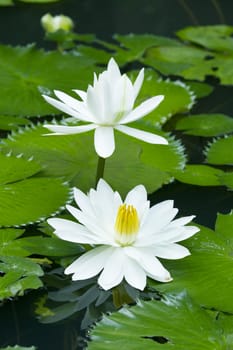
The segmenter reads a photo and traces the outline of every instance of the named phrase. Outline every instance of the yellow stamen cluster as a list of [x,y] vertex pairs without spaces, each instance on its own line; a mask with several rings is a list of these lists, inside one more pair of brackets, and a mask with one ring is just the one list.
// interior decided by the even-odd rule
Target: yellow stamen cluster
[[140,224],[136,208],[133,206],[124,204],[119,207],[115,223],[116,239],[117,242],[123,246],[129,245],[133,243],[135,240]]

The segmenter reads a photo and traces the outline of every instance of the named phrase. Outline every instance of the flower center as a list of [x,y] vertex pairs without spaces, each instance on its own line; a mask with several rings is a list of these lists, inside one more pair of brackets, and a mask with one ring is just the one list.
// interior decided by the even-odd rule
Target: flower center
[[136,208],[132,205],[128,205],[124,204],[119,207],[115,223],[115,238],[116,242],[120,244],[122,246],[126,246],[131,245],[135,241],[139,228],[140,224]]

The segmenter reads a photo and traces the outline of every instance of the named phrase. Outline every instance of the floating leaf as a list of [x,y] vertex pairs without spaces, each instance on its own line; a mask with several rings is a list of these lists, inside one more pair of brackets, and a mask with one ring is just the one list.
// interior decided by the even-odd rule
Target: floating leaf
[[1,166],[0,171],[0,185],[3,184],[10,183],[21,180],[25,179],[37,173],[41,170],[41,166],[37,163],[34,161],[28,161],[28,160],[21,157],[19,157],[7,156],[0,153],[0,162]]
[[192,81],[185,81],[185,84],[190,87],[191,91],[193,91],[193,92],[197,99],[198,98],[202,98],[208,96],[212,92],[214,88],[210,85],[209,84]]
[[24,291],[28,289],[36,289],[42,286],[42,281],[38,278],[43,275],[43,271],[39,265],[27,258],[14,256],[0,256],[0,270],[4,275],[0,279],[0,299],[3,299],[16,296],[17,295],[23,295]]
[[230,188],[231,189],[233,189],[233,172],[226,172],[220,176],[219,180],[221,184],[226,186]]
[[[41,126],[30,129],[20,130],[20,133],[14,135],[12,139],[5,140],[2,146],[2,151],[7,152],[11,150],[13,154],[23,153],[26,157],[34,156],[36,160],[43,166],[43,175],[50,176],[63,177],[65,180],[72,181],[72,185],[87,191],[94,186],[96,173],[97,160],[97,156],[94,149],[92,132],[78,135],[52,136],[43,136],[48,131]],[[180,145],[175,141],[169,138],[169,146],[163,145],[149,145],[145,143],[116,132],[116,149],[112,157],[106,160],[105,178],[111,185],[123,194],[129,191],[133,187],[143,182],[150,193],[173,179],[169,172],[183,168],[185,161],[184,151]],[[149,131],[161,134],[164,134],[151,125]],[[143,124],[137,125],[143,128]]]
[[71,54],[55,52],[45,52],[42,50],[37,50],[34,46],[20,47],[13,47],[0,45],[0,54],[1,58],[0,69],[0,89],[1,93],[0,108],[0,114],[18,115],[21,116],[35,116],[59,113],[56,109],[51,107],[48,103],[45,102],[41,96],[41,92],[50,92],[55,89],[62,90],[70,92],[73,88],[85,89],[90,81],[92,81],[94,67],[92,58],[82,58]]
[[0,226],[10,226],[21,225],[41,220],[56,213],[69,199],[69,187],[63,183],[60,179],[52,178],[48,178],[32,178],[9,184],[0,186],[0,195],[1,199],[0,206]]
[[186,134],[198,136],[203,136],[207,137],[216,136],[227,133],[233,132],[233,118],[222,114],[201,114],[197,115],[193,115],[180,119],[176,124],[176,130],[183,130]]
[[89,350],[112,350],[121,348],[130,350],[141,349],[145,349],[149,350],[160,349],[195,350],[200,349],[219,350],[224,348],[225,341],[222,329],[217,326],[215,320],[204,310],[194,303],[183,293],[179,294],[165,296],[160,302],[154,300],[147,302],[140,301],[136,306],[123,308],[117,312],[109,316],[104,315],[102,319],[90,333],[91,340],[88,347]]
[[233,26],[223,25],[214,25],[212,26],[208,26],[188,27],[181,30],[176,33],[178,37],[184,41],[189,41],[207,48],[211,50],[229,52],[233,53],[233,40],[232,36],[233,32]]
[[220,181],[219,176],[220,176],[225,173],[222,170],[218,169],[205,165],[187,165],[183,171],[175,172],[173,174],[176,179],[182,182],[194,185],[203,186],[218,186],[222,184]]
[[[193,105],[195,99],[194,95],[188,86],[180,81],[166,81],[158,80],[157,75],[151,70],[145,70],[145,79],[140,93],[140,97],[141,101],[155,95],[164,95],[164,99],[161,103],[156,109],[142,120],[153,122],[151,123],[160,125],[165,123],[172,115],[179,113],[187,112]],[[174,100],[174,95],[176,97]]]
[[20,126],[30,124],[30,121],[27,119],[22,117],[18,117],[12,116],[6,115],[8,116],[0,116],[0,129],[5,130],[11,130],[16,129]]
[[232,253],[233,249],[232,231],[233,223],[233,212],[227,215],[221,215],[217,217],[215,232],[205,227],[201,227],[201,231],[190,239],[185,242],[185,246],[189,248],[191,252],[190,256],[178,261],[165,261],[165,265],[171,273],[174,280],[170,283],[164,284],[159,284],[156,282],[150,282],[154,287],[160,291],[166,292],[186,290],[191,297],[199,304],[210,309],[214,309],[232,313],[233,311],[233,302],[232,298],[233,290],[233,257]]
[[233,136],[223,138],[214,140],[214,142],[210,144],[206,150],[206,162],[213,164],[223,165],[227,164],[229,165],[233,165],[233,151],[232,153],[233,147]]

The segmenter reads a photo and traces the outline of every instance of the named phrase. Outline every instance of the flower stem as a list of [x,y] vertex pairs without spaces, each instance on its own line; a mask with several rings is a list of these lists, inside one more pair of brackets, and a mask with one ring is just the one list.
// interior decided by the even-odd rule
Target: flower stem
[[100,178],[103,178],[104,174],[105,164],[105,158],[99,157],[98,160],[97,168],[96,177],[96,184],[94,185],[97,185]]

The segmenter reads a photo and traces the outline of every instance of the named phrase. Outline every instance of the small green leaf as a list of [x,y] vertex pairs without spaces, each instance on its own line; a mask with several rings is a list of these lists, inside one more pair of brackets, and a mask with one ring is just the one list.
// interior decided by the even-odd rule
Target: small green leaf
[[88,346],[88,350],[113,350],[121,348],[130,350],[141,349],[153,350],[157,349],[198,350],[196,349],[215,350],[223,350],[225,342],[222,329],[218,328],[214,320],[209,316],[207,312],[191,301],[186,294],[182,293],[181,294],[167,295],[160,301],[153,300],[148,302],[139,301],[136,306],[123,308],[109,316],[104,315],[101,321],[92,329],[90,334],[91,340]]
[[0,256],[0,271],[5,274],[0,278],[0,299],[3,299],[16,296],[17,295],[23,295],[25,290],[30,289],[37,289],[43,285],[39,277],[43,275],[43,271],[39,265],[27,258],[12,256]]
[[223,138],[214,140],[214,142],[210,144],[209,145],[205,153],[206,153],[206,162],[211,163],[209,164],[226,165],[233,165],[233,151],[232,153],[233,145],[233,136]]
[[218,186],[222,184],[220,181],[219,176],[220,176],[225,173],[222,170],[218,169],[205,165],[187,165],[183,171],[175,172],[173,174],[175,178],[181,182],[183,182],[189,184],[201,186]]
[[198,115],[193,115],[180,119],[176,124],[176,130],[183,130],[187,134],[191,135],[200,136],[210,137],[233,132],[233,118],[222,114],[202,114]]
[[233,189],[233,172],[227,172],[223,173],[220,177],[219,180],[221,184],[226,186],[230,188],[231,189]]
[[178,37],[184,41],[189,41],[207,48],[211,50],[229,52],[233,53],[233,41],[232,36],[233,30],[233,26],[223,25],[214,25],[212,26],[208,26],[188,27],[181,30],[176,33]]

